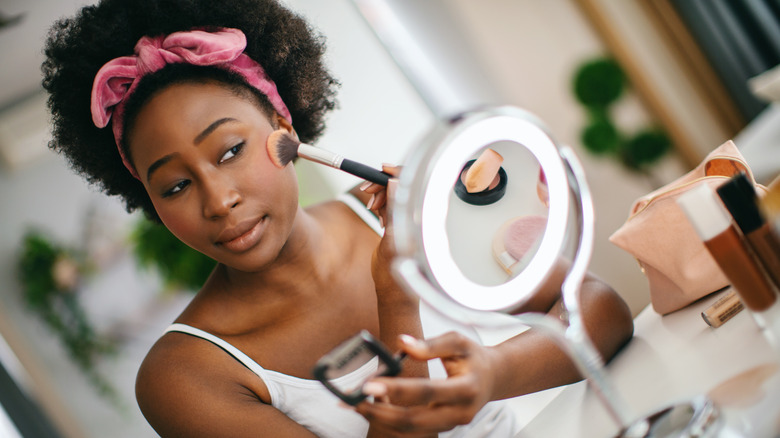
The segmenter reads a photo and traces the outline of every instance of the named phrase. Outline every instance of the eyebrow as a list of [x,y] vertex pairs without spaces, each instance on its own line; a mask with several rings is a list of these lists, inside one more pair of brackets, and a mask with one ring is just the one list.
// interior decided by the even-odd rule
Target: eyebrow
[[[225,117],[217,120],[212,123],[199,134],[195,137],[193,141],[196,145],[202,142],[203,140],[220,126],[225,123],[230,122],[237,122],[238,120],[229,117]],[[147,182],[149,182],[154,171],[155,171],[172,159],[172,154],[162,157],[150,165],[147,171]]]
[[157,169],[168,162],[173,158],[173,154],[169,154],[159,159],[150,165],[147,171],[146,179],[148,184],[149,183],[152,175]]
[[236,122],[237,120],[229,117],[225,117],[217,120],[212,123],[205,129],[199,134],[195,137],[193,141],[196,145],[202,142],[204,139],[221,125],[228,122]]

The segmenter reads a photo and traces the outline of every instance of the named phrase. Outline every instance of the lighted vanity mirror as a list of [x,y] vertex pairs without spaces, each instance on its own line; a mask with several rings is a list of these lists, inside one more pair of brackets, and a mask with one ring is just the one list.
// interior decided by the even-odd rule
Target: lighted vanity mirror
[[[692,436],[717,430],[719,411],[707,397],[698,397],[665,406],[640,418],[630,413],[604,372],[603,360],[585,331],[579,302],[580,287],[587,271],[593,247],[594,217],[592,200],[579,162],[570,148],[555,143],[538,120],[513,106],[484,109],[438,125],[405,162],[394,198],[393,216],[397,256],[393,263],[394,273],[408,292],[416,294],[434,309],[458,322],[475,326],[492,327],[522,324],[547,332],[565,350],[592,387],[619,428],[621,437]],[[456,191],[465,165],[483,154],[488,148],[503,157],[501,165],[505,172],[506,192],[487,203],[465,201]],[[531,227],[532,238],[525,242],[520,255],[509,261],[510,269],[503,270],[492,245],[503,224],[517,219],[538,221]],[[567,321],[540,313],[523,311],[529,303],[553,275],[562,277],[561,296],[568,314]]]
[[[514,107],[497,107],[469,114],[436,127],[405,162],[395,197],[394,217],[396,244],[399,256],[396,265],[399,274],[410,288],[436,307],[446,306],[448,313],[471,310],[513,313],[527,302],[551,274],[564,255],[569,242],[572,207],[568,173],[557,146],[538,121],[526,112]],[[503,195],[486,203],[465,201],[457,192],[458,181],[462,181],[465,165],[483,154],[488,148],[502,156],[501,174],[495,184],[505,184]],[[518,228],[524,229],[527,240],[519,242],[503,238]]]

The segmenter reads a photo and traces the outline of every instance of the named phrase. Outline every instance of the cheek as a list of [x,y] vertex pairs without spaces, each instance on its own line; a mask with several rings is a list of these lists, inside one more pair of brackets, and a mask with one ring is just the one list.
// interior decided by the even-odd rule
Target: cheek
[[284,205],[295,204],[297,209],[298,195],[298,182],[297,175],[293,166],[289,165],[281,169],[274,166],[267,161],[260,163],[248,171],[245,176],[245,181],[251,181],[249,189],[254,192],[262,193],[264,198],[273,199],[274,204],[279,205]]
[[200,229],[194,215],[188,214],[182,214],[181,209],[173,209],[169,210],[164,208],[157,208],[158,215],[165,226],[175,236],[189,246],[196,247],[195,241],[198,235],[202,234],[202,229]]

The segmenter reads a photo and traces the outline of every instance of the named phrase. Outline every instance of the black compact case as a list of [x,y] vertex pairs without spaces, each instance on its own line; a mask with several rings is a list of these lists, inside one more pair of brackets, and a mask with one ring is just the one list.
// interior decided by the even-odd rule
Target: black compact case
[[459,199],[469,204],[481,206],[493,204],[501,199],[504,195],[506,191],[508,178],[506,172],[503,167],[499,168],[498,174],[499,181],[496,187],[487,189],[479,192],[469,193],[463,182],[463,175],[473,164],[477,160],[470,160],[463,167],[455,185],[454,190]]
[[[380,376],[393,376],[399,374],[404,355],[393,356],[381,343],[366,330],[362,330],[361,332],[344,342],[322,357],[316,364],[313,370],[314,377],[322,383],[329,390],[347,404],[355,406],[367,397],[362,391],[362,385],[369,379]],[[341,384],[339,379],[360,368],[373,359],[375,356],[378,360],[377,371],[369,375],[359,384],[352,387],[346,387]]]

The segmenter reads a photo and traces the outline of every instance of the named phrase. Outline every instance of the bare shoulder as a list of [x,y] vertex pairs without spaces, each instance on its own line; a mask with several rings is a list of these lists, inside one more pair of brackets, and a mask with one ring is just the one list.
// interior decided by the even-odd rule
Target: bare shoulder
[[266,428],[268,424],[273,424],[281,430],[289,430],[290,436],[312,436],[307,430],[267,403],[267,390],[262,380],[220,348],[205,340],[181,333],[168,333],[159,339],[148,353],[141,365],[136,380],[136,395],[139,407],[149,423],[159,435],[164,436],[257,436],[257,430],[275,430]]
[[[340,200],[334,199],[305,208],[309,214],[317,218],[325,225],[331,225],[338,229],[347,230],[351,233],[360,230],[369,234],[376,236],[376,232],[349,206]],[[365,206],[371,196],[355,188],[348,192]],[[366,209],[367,214],[376,217],[374,213]]]
[[228,386],[231,380],[235,381],[235,376],[231,377],[219,364],[207,341],[180,333],[167,333],[156,342],[147,354],[140,367],[136,379],[136,395],[139,407],[151,425],[160,433],[177,424],[187,422],[191,406],[187,406],[195,395],[201,398],[218,393],[218,388]]

